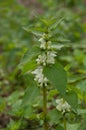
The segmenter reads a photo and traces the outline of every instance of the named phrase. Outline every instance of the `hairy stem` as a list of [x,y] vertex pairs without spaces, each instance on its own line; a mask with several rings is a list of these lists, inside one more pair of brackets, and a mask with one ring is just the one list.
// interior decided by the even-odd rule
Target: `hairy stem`
[[65,115],[63,117],[64,129],[67,130],[66,120]]
[[48,130],[48,126],[46,116],[47,118],[47,90],[45,86],[43,86],[43,109],[44,121],[44,130]]

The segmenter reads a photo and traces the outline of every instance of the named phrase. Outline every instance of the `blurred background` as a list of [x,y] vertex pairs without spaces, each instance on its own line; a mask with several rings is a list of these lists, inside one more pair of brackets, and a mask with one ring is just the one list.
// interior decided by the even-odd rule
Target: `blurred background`
[[[17,130],[18,124],[21,119],[18,115],[19,114],[20,114],[18,110],[19,103],[20,103],[24,94],[24,92],[28,85],[29,84],[27,78],[21,75],[19,70],[17,70],[17,67],[20,62],[21,58],[24,54],[33,44],[37,43],[33,36],[23,29],[25,28],[29,28],[32,24],[35,26],[41,23],[36,18],[36,16],[46,17],[48,16],[63,17],[64,17],[64,19],[60,24],[57,30],[59,36],[59,33],[63,35],[63,33],[66,39],[70,40],[70,45],[67,49],[63,49],[63,52],[60,53],[59,56],[58,60],[68,69],[69,73],[68,72],[69,80],[69,85],[73,85],[74,89],[74,91],[77,91],[80,102],[80,106],[85,112],[81,112],[83,116],[82,127],[79,128],[79,130],[86,130],[86,123],[85,125],[86,118],[86,64],[86,0],[45,0],[47,1],[41,0],[0,0],[0,129],[3,130]],[[26,123],[26,118],[25,121],[20,130],[27,130],[26,127],[31,129],[32,130],[34,129],[29,126],[31,125]],[[35,125],[37,125],[37,122],[35,122]]]

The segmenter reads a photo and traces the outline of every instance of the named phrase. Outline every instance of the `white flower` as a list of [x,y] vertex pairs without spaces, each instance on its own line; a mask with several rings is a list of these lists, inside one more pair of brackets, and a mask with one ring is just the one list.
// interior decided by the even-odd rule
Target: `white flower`
[[37,64],[42,64],[44,67],[46,64],[46,57],[45,53],[43,54],[38,56],[38,58],[36,60]]
[[39,42],[41,42],[40,48],[42,49],[46,49],[46,44],[45,37],[46,35],[45,32],[39,40]]
[[46,42],[43,37],[39,39],[39,42],[41,42],[40,48],[42,49],[46,49]]
[[37,59],[36,60],[36,61],[38,65],[42,65],[45,66],[47,64],[54,64],[55,62],[56,52],[54,51],[47,51],[46,55],[44,52],[41,56],[40,54]]
[[47,43],[47,49],[52,49],[52,43],[53,42],[49,41]]
[[47,86],[48,80],[45,76],[44,78],[43,69],[43,68],[44,67],[40,66],[38,68],[33,71],[32,70],[32,74],[36,75],[35,76],[34,80],[38,82],[38,83],[42,88],[43,85]]
[[68,111],[69,113],[71,109],[71,107],[62,97],[61,99],[57,99],[56,102],[57,104],[56,109],[62,112],[63,114]]
[[48,51],[47,54],[47,63],[50,64],[54,64],[55,62],[56,52],[54,51]]
[[45,50],[46,48],[46,43],[45,40],[42,44],[41,42],[40,48]]
[[42,42],[41,43],[40,48],[46,50],[44,49],[49,49],[47,50],[52,49],[52,48],[51,44],[52,46],[51,41],[46,42],[45,39],[44,41],[42,37],[41,39],[38,40]]
[[38,40],[38,41],[42,43],[45,42],[44,38],[43,37]]

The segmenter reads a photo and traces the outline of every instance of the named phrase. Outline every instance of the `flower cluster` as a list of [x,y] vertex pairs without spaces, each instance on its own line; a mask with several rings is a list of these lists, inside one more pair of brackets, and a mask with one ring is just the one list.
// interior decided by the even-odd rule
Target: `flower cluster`
[[71,108],[71,106],[66,102],[68,101],[65,101],[62,97],[61,99],[57,99],[56,102],[57,104],[56,109],[62,112],[63,115],[65,112],[70,112]]
[[54,64],[55,62],[56,52],[54,51],[47,51],[47,52],[40,55],[38,57],[36,60],[37,64],[40,65],[46,66],[46,64]]
[[32,70],[32,74],[36,75],[35,76],[34,80],[38,82],[41,87],[44,85],[45,86],[47,86],[48,80],[45,76],[44,78],[43,72],[43,68],[44,67],[40,66],[38,68],[33,71]]
[[57,55],[56,49],[58,49],[58,50],[62,48],[63,46],[64,45],[57,46],[59,45],[52,45],[52,43],[49,39],[50,37],[51,36],[47,34],[43,34],[43,35],[39,40],[39,41],[41,44],[40,45],[40,49],[44,50],[43,51],[42,54],[38,55],[37,60],[36,58],[36,62],[38,66],[33,72],[32,70],[32,74],[36,75],[35,76],[34,80],[38,82],[39,86],[43,87],[43,85],[47,86],[48,80],[44,75],[43,72],[44,65],[45,66],[48,64],[54,64],[55,62],[55,58]]

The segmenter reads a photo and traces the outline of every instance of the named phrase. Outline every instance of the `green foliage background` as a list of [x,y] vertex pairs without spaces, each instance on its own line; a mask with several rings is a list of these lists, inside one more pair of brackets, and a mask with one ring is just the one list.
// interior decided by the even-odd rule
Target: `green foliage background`
[[[37,130],[42,128],[38,128],[39,124],[39,121],[35,119],[36,116],[35,111],[32,117],[33,110],[29,101],[36,107],[36,111],[41,109],[41,103],[42,97],[37,97],[39,90],[36,88],[29,88],[32,90],[28,90],[28,87],[31,86],[30,82],[33,78],[27,75],[22,76],[21,71],[17,67],[24,54],[29,50],[31,50],[32,45],[37,45],[37,40],[34,35],[28,32],[31,26],[31,30],[33,25],[37,28],[33,28],[34,33],[40,32],[40,26],[41,22],[40,22],[39,18],[49,18],[53,17],[64,18],[59,24],[58,28],[55,28],[55,32],[57,33],[58,40],[63,42],[65,37],[68,41],[64,42],[66,48],[59,52],[58,57],[58,61],[63,64],[64,68],[68,73],[68,89],[70,90],[72,89],[78,96],[78,115],[76,115],[76,118],[71,115],[68,126],[69,128],[77,130],[86,130],[85,120],[86,122],[86,2],[83,0],[56,0],[55,1],[51,0],[43,1],[45,0],[37,0],[38,5],[40,5],[38,11],[38,7],[34,4],[30,5],[27,7],[15,0],[8,0],[6,1],[0,0],[0,130],[26,130],[29,128],[33,130],[33,124]],[[27,92],[31,94],[30,91],[32,92],[32,96],[28,97]],[[75,121],[78,123],[70,125],[70,123]],[[52,91],[48,94],[50,99],[50,94],[54,95]],[[55,118],[56,117],[52,117],[51,125]],[[58,129],[62,129],[60,125]],[[35,99],[33,103],[33,98]],[[21,108],[21,103],[23,104]],[[30,125],[32,122],[32,126]],[[34,87],[34,82],[33,85]]]

